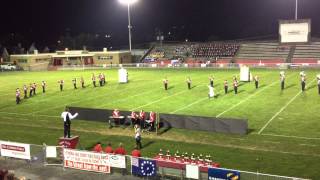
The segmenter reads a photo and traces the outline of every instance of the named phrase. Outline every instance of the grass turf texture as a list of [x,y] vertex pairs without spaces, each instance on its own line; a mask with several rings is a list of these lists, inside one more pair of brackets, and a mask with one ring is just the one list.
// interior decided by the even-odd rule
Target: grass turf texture
[[[41,72],[16,72],[0,73],[0,139],[29,143],[55,145],[63,132],[62,121],[59,117],[65,106],[72,106],[128,110],[138,110],[143,109],[148,112],[152,110],[161,113],[169,113],[218,117],[245,118],[249,121],[250,134],[246,136],[220,134],[173,129],[158,136],[154,134],[143,134],[143,142],[146,146],[142,151],[143,155],[153,157],[161,148],[199,154],[210,154],[214,157],[214,161],[220,162],[222,167],[282,175],[302,177],[316,179],[320,174],[319,170],[320,164],[320,124],[319,103],[320,97],[317,93],[317,88],[315,78],[318,72],[314,70],[307,70],[307,91],[301,93],[299,74],[298,70],[286,70],[286,89],[282,92],[280,91],[279,70],[273,70],[251,69],[252,74],[260,76],[260,88],[256,90],[253,82],[240,84],[238,96],[233,94],[232,87],[232,76],[239,74],[239,70],[185,69],[128,69],[130,82],[126,84],[118,84],[117,79],[117,70]],[[112,142],[114,147],[120,142],[124,142],[126,148],[129,152],[134,146],[134,130],[130,128],[123,129],[119,128],[108,129],[105,123],[75,120],[72,125],[72,133],[80,135],[81,139],[81,148],[90,149],[96,141],[100,141],[104,143]],[[38,83],[37,95],[24,101],[19,105],[15,105],[14,90],[32,82]],[[97,74],[103,71],[106,75],[107,85],[103,87],[92,87],[91,76],[93,72]],[[207,99],[209,74],[215,76],[215,92],[219,98]],[[71,79],[82,76],[85,78],[86,88],[82,89],[78,82],[78,89],[74,91]],[[169,91],[163,91],[162,79],[167,76],[169,80]],[[40,84],[41,80],[46,80],[48,86],[45,95],[41,91]],[[226,78],[229,82],[229,94],[224,95],[223,82]],[[63,92],[59,91],[57,80],[65,79],[65,87]],[[193,89],[188,90],[185,82],[187,76],[191,76]]]

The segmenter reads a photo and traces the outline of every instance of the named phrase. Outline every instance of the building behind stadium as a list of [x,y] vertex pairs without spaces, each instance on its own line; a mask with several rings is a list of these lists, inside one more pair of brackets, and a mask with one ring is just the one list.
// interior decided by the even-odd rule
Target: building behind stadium
[[44,70],[50,67],[72,66],[95,65],[101,66],[106,65],[119,64],[132,63],[132,57],[130,51],[108,51],[105,49],[102,51],[73,50],[67,50],[62,51],[57,51],[54,53],[39,53],[35,50],[33,54],[28,54],[10,55],[10,61],[18,66],[24,70]]

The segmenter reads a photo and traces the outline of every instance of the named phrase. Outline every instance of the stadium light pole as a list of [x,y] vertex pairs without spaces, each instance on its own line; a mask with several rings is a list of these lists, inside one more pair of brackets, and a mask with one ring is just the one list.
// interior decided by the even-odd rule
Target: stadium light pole
[[298,0],[295,0],[295,20],[299,19],[298,18]]
[[134,3],[138,1],[139,0],[119,0],[120,3],[125,4],[127,5],[128,9],[128,24],[129,40],[129,49],[131,53],[132,48],[131,33],[132,26],[131,25],[130,9],[130,6]]

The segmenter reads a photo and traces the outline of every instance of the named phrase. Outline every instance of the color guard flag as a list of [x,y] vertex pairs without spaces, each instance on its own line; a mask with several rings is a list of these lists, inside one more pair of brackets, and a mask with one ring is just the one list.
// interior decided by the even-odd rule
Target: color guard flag
[[157,172],[156,165],[156,161],[154,160],[148,160],[140,158],[136,158],[132,157],[131,161],[132,167],[132,173],[136,175],[143,176],[156,176]]

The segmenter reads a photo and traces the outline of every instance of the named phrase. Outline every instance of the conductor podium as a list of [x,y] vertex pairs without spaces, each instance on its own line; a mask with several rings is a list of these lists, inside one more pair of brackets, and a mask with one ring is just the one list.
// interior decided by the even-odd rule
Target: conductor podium
[[70,138],[68,138],[60,137],[59,140],[59,146],[63,146],[65,148],[74,149],[76,148],[79,141],[79,136],[74,136]]

